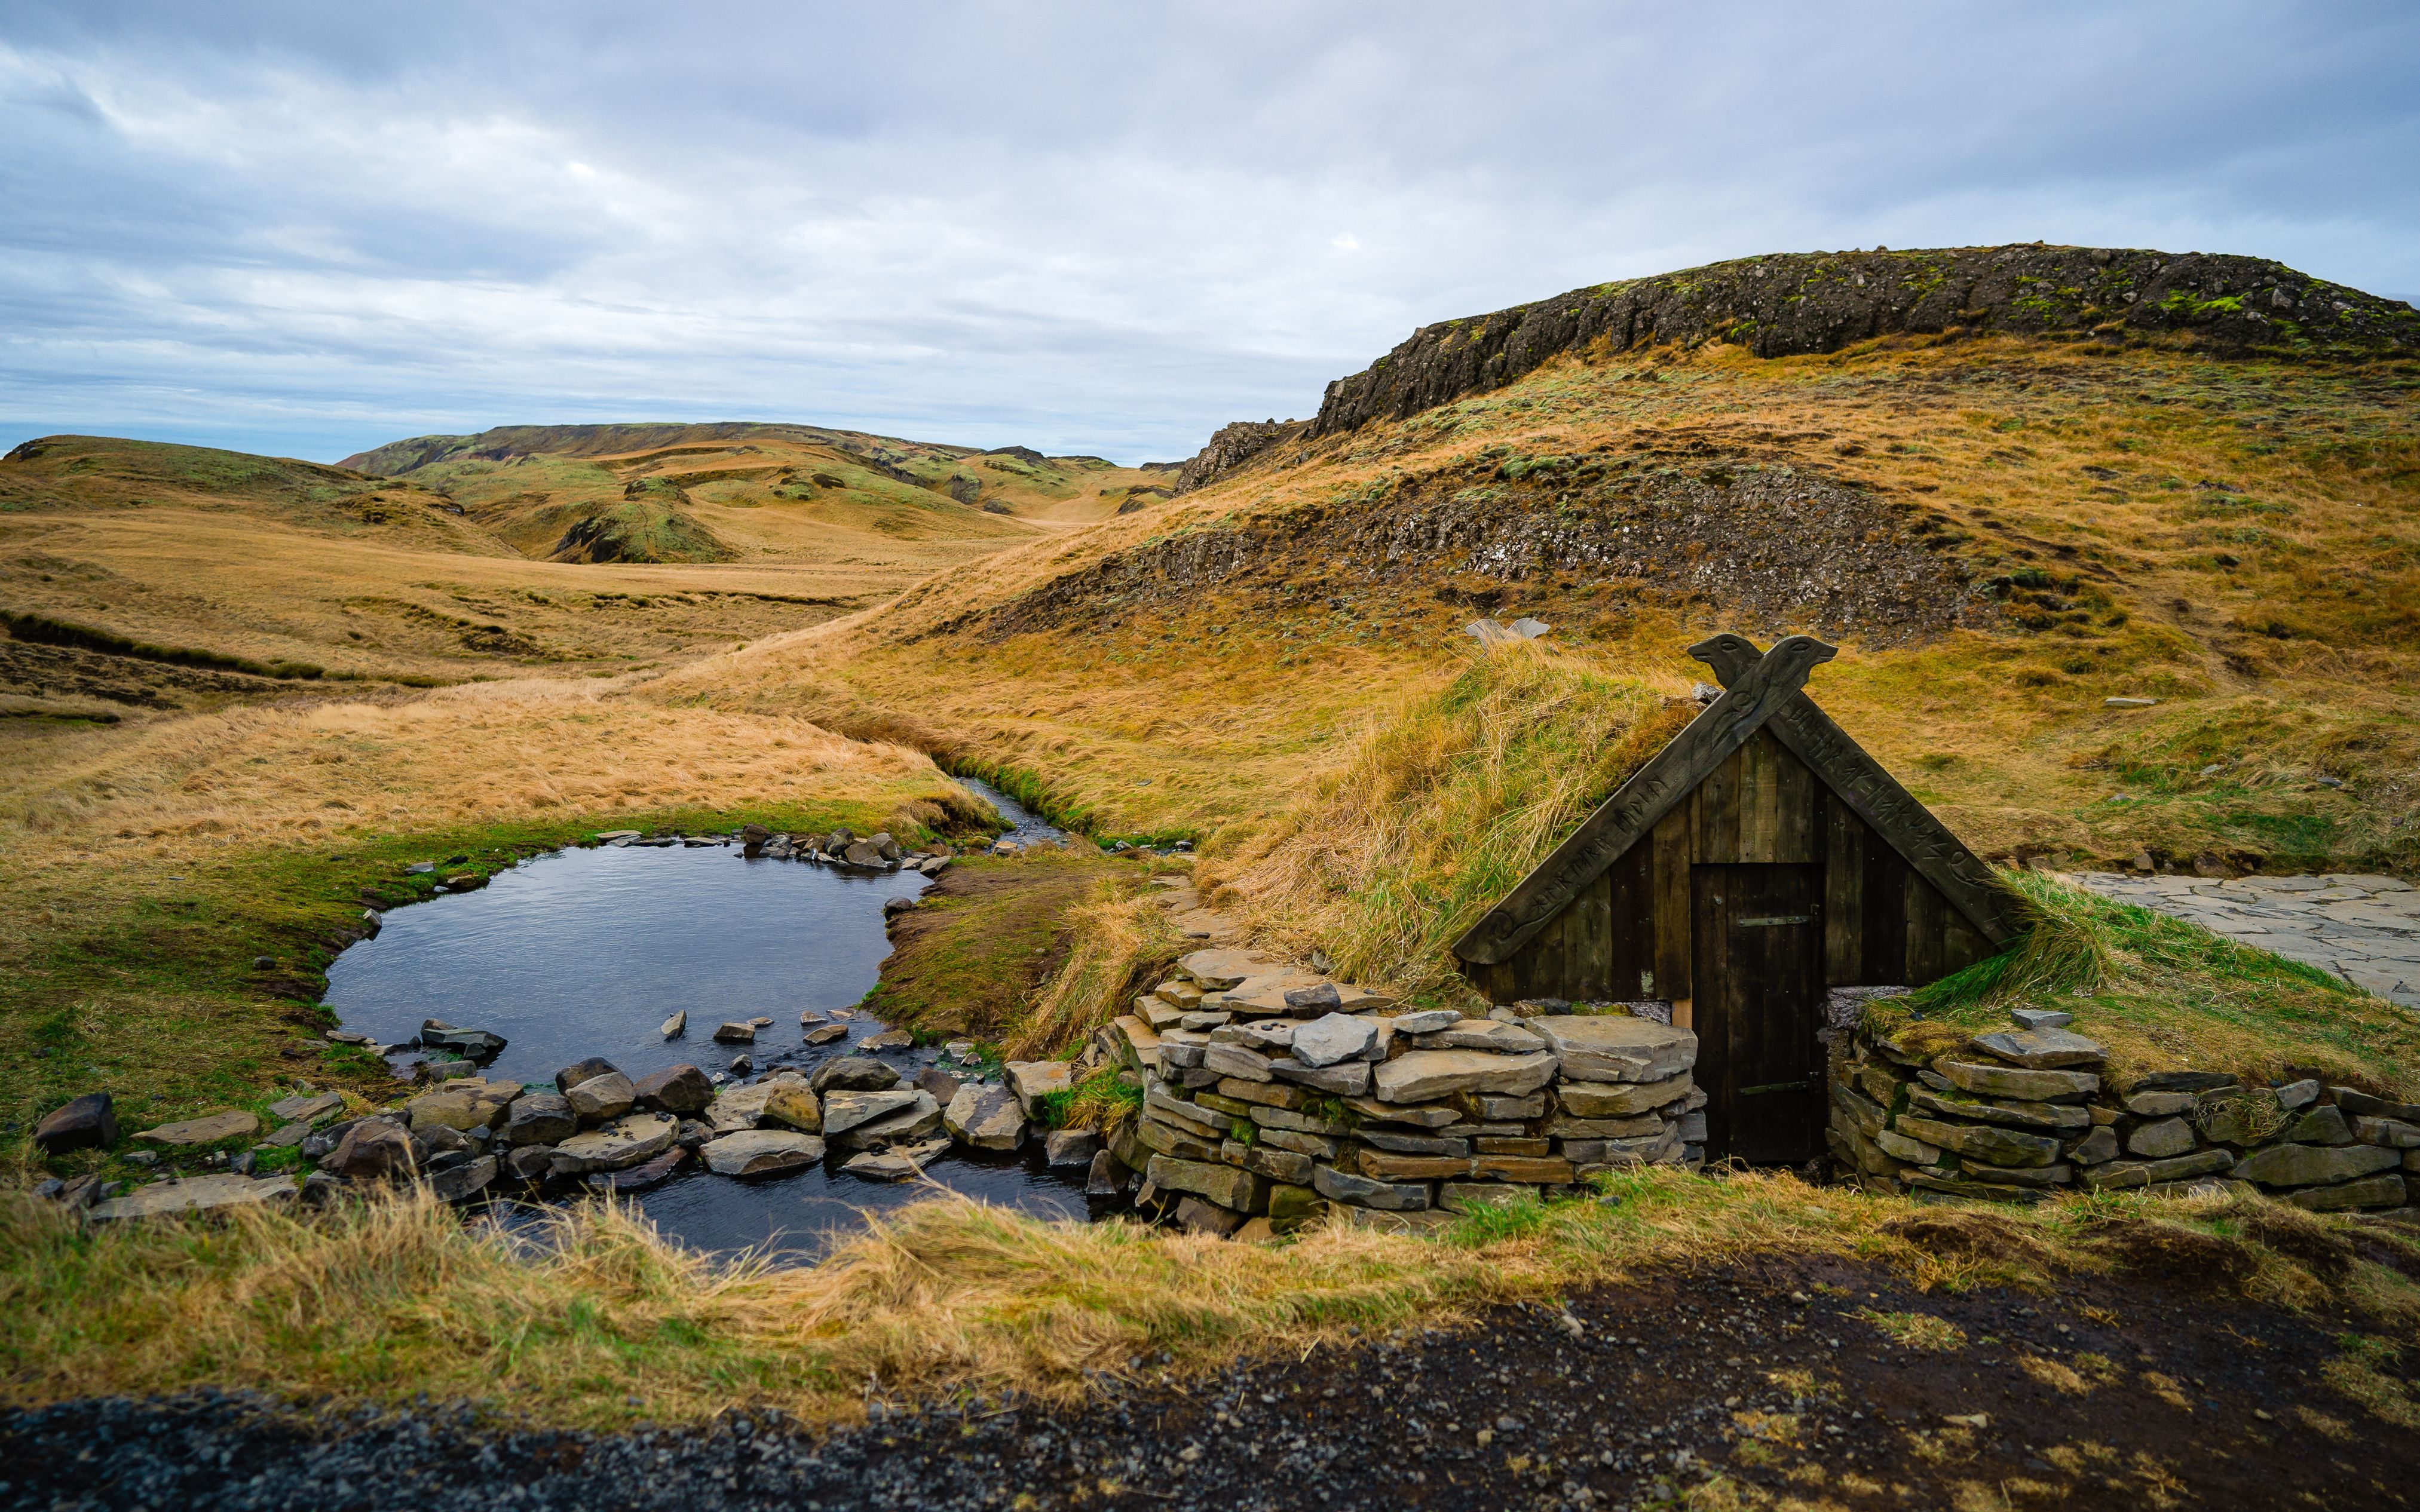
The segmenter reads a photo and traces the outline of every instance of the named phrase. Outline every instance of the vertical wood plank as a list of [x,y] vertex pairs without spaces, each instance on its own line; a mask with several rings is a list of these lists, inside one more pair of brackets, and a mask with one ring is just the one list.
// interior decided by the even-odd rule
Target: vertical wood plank
[[1748,746],[1733,753],[1700,784],[1691,798],[1695,821],[1693,861],[1699,864],[1729,864],[1738,862],[1741,854],[1740,804]]
[[1845,804],[1835,803],[1826,805],[1824,951],[1824,980],[1828,985],[1846,985],[1863,982],[1865,825]]
[[1609,937],[1605,974],[1606,995],[1611,1000],[1626,1000],[1661,995],[1653,989],[1656,967],[1654,847],[1652,835],[1634,846],[1606,874],[1609,887],[1607,916]]
[[1653,829],[1654,951],[1655,996],[1669,999],[1686,999],[1692,995],[1691,903],[1690,872],[1694,861],[1695,796],[1678,804]]
[[1911,869],[1904,870],[1903,893],[1905,901],[1905,985],[1919,986],[1944,976],[1944,938],[1949,911],[1935,890]]

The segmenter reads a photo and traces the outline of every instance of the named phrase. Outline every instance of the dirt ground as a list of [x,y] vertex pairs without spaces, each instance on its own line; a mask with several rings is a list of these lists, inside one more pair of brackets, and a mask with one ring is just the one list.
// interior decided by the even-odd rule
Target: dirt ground
[[1172,1380],[1141,1359],[1077,1412],[1005,1397],[893,1411],[870,1381],[866,1426],[821,1434],[740,1409],[707,1427],[601,1435],[532,1428],[457,1406],[333,1418],[217,1395],[145,1402],[80,1402],[0,1418],[0,1506],[33,1508],[587,1508],[1094,1507],[1337,1508],[1973,1507],[2396,1507],[2420,1501],[2413,1361],[2361,1340],[2359,1321],[2214,1299],[2170,1278],[2084,1281],[2059,1295],[1921,1293],[1894,1273],[1850,1260],[1768,1258],[1499,1311],[1465,1329],[1411,1333],[1304,1358],[1239,1364],[1219,1377]]

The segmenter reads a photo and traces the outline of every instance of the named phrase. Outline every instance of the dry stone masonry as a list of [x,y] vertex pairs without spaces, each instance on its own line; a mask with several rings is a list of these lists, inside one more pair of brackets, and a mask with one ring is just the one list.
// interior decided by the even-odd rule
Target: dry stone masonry
[[1977,1035],[1948,1053],[1918,1047],[1924,1024],[1888,1033],[1861,1027],[1846,1039],[1831,1068],[1828,1141],[1834,1159],[1869,1189],[1931,1200],[1972,1198],[2024,1203],[2072,1190],[2147,1190],[2157,1194],[2225,1189],[2235,1182],[2311,1211],[2390,1209],[2410,1205],[2420,1176],[2420,1104],[2402,1104],[2315,1079],[2255,1086],[2228,1073],[2189,1070],[2160,1071],[2118,1085],[2104,1075],[2105,1050],[2071,1028],[2065,1013],[2019,1011],[2014,1027]]
[[1354,1214],[1450,1215],[1522,1196],[1567,1191],[1595,1173],[1640,1164],[1695,1164],[1700,1157],[1704,1097],[1691,1080],[1698,1047],[1692,1033],[1617,1010],[1582,1013],[1560,1002],[1526,1003],[1474,1020],[1449,1010],[1411,1011],[1380,995],[1223,948],[1184,956],[1175,974],[1098,1034],[1094,1050],[1140,1077],[1145,1098],[1139,1119],[1114,1134],[1109,1153],[1143,1175],[1142,1206],[1172,1203],[1187,1225],[1225,1233],[1258,1216],[1283,1233],[1337,1206]]

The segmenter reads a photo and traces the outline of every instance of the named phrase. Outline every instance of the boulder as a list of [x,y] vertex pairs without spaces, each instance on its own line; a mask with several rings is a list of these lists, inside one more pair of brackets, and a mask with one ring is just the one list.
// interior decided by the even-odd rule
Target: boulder
[[766,1105],[777,1087],[800,1084],[796,1072],[781,1072],[758,1083],[724,1088],[706,1111],[706,1120],[718,1134],[755,1128],[764,1118]]
[[569,1100],[557,1093],[525,1093],[510,1103],[503,1129],[504,1143],[511,1148],[551,1146],[578,1133],[579,1123]]
[[520,1181],[542,1180],[552,1173],[552,1147],[546,1145],[529,1145],[508,1149],[501,1158],[503,1173]]
[[554,1080],[558,1092],[567,1092],[571,1087],[597,1076],[615,1073],[619,1069],[601,1057],[591,1057],[563,1069],[556,1073]]
[[1559,1056],[1545,1051],[1509,1056],[1471,1050],[1413,1050],[1376,1067],[1373,1090],[1380,1101],[1394,1103],[1430,1103],[1461,1092],[1523,1095],[1539,1089],[1556,1075]]
[[1975,1037],[1969,1043],[1989,1055],[2024,1069],[2048,1070],[2098,1064],[2106,1059],[2106,1049],[2096,1041],[2056,1026],[1994,1032]]
[[441,1171],[434,1171],[426,1180],[430,1191],[439,1200],[453,1203],[467,1201],[481,1193],[494,1181],[499,1172],[499,1160],[493,1156],[480,1155]]
[[1042,1116],[1042,1099],[1047,1095],[1069,1090],[1073,1082],[1073,1068],[1068,1062],[1054,1060],[1007,1062],[1003,1069],[1004,1083],[1030,1120]]
[[556,1175],[570,1176],[633,1166],[670,1149],[678,1128],[677,1119],[660,1113],[633,1113],[565,1140],[555,1147],[551,1165]]
[[283,1176],[260,1179],[228,1173],[151,1183],[125,1195],[100,1202],[87,1210],[87,1218],[95,1223],[220,1211],[291,1199],[299,1191],[293,1178]]
[[419,1172],[425,1149],[414,1141],[407,1126],[394,1117],[371,1117],[354,1122],[321,1163],[322,1171],[352,1180],[408,1178]]
[[701,1154],[708,1168],[719,1174],[736,1177],[767,1175],[816,1164],[825,1157],[825,1142],[818,1137],[788,1131],[745,1130],[721,1135],[704,1146]]
[[490,1060],[507,1045],[504,1037],[485,1030],[457,1026],[433,1019],[424,1021],[419,1041],[424,1048],[450,1050],[473,1060]]
[[945,1106],[955,1097],[962,1084],[959,1079],[937,1067],[926,1067],[919,1072],[914,1081],[917,1088],[927,1092]]
[[659,1027],[659,1035],[666,1040],[681,1036],[685,1033],[687,1019],[686,1010],[676,1011],[663,1021]]
[[[841,1148],[872,1149],[922,1140],[942,1127],[942,1109],[927,1093],[911,1089],[900,1093],[913,1100],[908,1105],[873,1119],[858,1122],[832,1139]],[[876,1094],[838,1094],[844,1096],[887,1097],[894,1094],[879,1093]]]
[[770,1084],[763,1102],[758,1123],[779,1125],[799,1133],[818,1134],[823,1132],[823,1114],[820,1100],[805,1084],[793,1080],[782,1080]]
[[1109,1149],[1096,1150],[1091,1161],[1086,1182],[1086,1196],[1093,1197],[1114,1197],[1124,1193],[1130,1169]]
[[893,1088],[876,1091],[861,1090],[836,1090],[824,1095],[822,1113],[824,1134],[831,1137],[917,1106],[920,1098],[928,1103],[934,1101],[926,1094],[913,1088]]
[[2233,1165],[2232,1177],[2268,1186],[2304,1186],[2342,1182],[2388,1169],[2401,1164],[2397,1150],[2364,1144],[2335,1146],[2281,1144],[2255,1150]]
[[2081,1101],[2100,1088],[2100,1078],[2092,1073],[2061,1070],[2036,1070],[1965,1062],[1944,1057],[1934,1061],[1931,1069],[1962,1090],[1981,1096],[2049,1103]]
[[635,1088],[628,1077],[618,1072],[613,1072],[574,1085],[565,1094],[582,1123],[592,1127],[628,1114],[637,1102]]
[[686,1116],[702,1113],[714,1102],[715,1089],[702,1070],[694,1065],[683,1064],[644,1076],[631,1085],[637,1103],[650,1110]]
[[862,1052],[875,1053],[910,1049],[914,1043],[913,1036],[905,1029],[890,1028],[881,1030],[861,1040],[857,1048]]
[[943,1126],[954,1139],[978,1149],[1004,1151],[1015,1150],[1024,1143],[1028,1124],[1017,1097],[1004,1087],[969,1084],[959,1088],[943,1113]]
[[137,1134],[134,1138],[171,1148],[195,1148],[235,1138],[251,1137],[258,1133],[261,1124],[256,1115],[239,1110],[227,1110],[202,1118],[165,1124]]
[[426,1138],[431,1129],[441,1127],[459,1131],[493,1128],[505,1117],[507,1108],[524,1094],[520,1083],[473,1077],[453,1080],[409,1101],[402,1112],[414,1132]]
[[816,1068],[808,1080],[809,1088],[820,1095],[839,1091],[882,1091],[897,1087],[901,1079],[898,1072],[888,1064],[869,1057],[848,1056],[828,1061]]
[[861,1180],[879,1181],[895,1181],[912,1179],[921,1174],[921,1168],[915,1161],[903,1153],[866,1150],[853,1155],[840,1166],[843,1172]]
[[33,1136],[35,1144],[46,1155],[54,1155],[84,1148],[110,1149],[117,1142],[120,1133],[110,1092],[82,1094],[40,1119]]
[[1102,1152],[1100,1138],[1096,1131],[1063,1129],[1053,1131],[1047,1135],[1045,1142],[1046,1163],[1052,1167],[1091,1166],[1097,1152]]
[[727,1021],[718,1026],[711,1036],[716,1042],[733,1044],[753,1044],[756,1031],[752,1023]]
[[650,1190],[670,1179],[690,1157],[690,1150],[676,1146],[635,1166],[621,1170],[591,1172],[582,1179],[593,1189],[613,1194],[626,1194]]
[[826,1023],[808,1029],[802,1035],[803,1043],[810,1046],[820,1046],[844,1039],[847,1031],[843,1024]]
[[1525,1021],[1524,1026],[1545,1041],[1566,1081],[1601,1082],[1657,1082],[1692,1068],[1698,1056],[1695,1034],[1650,1020],[1616,1014],[1594,1015],[1546,1015]]

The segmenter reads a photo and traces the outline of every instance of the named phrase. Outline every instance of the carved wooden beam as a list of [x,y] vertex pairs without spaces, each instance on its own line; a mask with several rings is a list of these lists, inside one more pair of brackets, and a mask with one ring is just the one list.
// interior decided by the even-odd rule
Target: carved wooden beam
[[[1803,692],[1793,692],[1764,726],[1822,778],[1856,814],[1937,888],[1997,949],[2004,949],[2024,935],[2027,927],[2021,901],[1930,811]],[[1692,656],[1710,665],[1726,687],[1740,682],[1761,666],[1760,652],[1746,638],[1725,632],[1689,648]]]
[[1836,656],[1838,649],[1805,635],[1782,640],[1741,673],[1723,694],[1607,799],[1497,906],[1479,920],[1452,948],[1460,958],[1479,964],[1506,960],[1566,906],[1573,898],[1646,834],[1681,799],[1711,775],[1798,692],[1814,666]]

